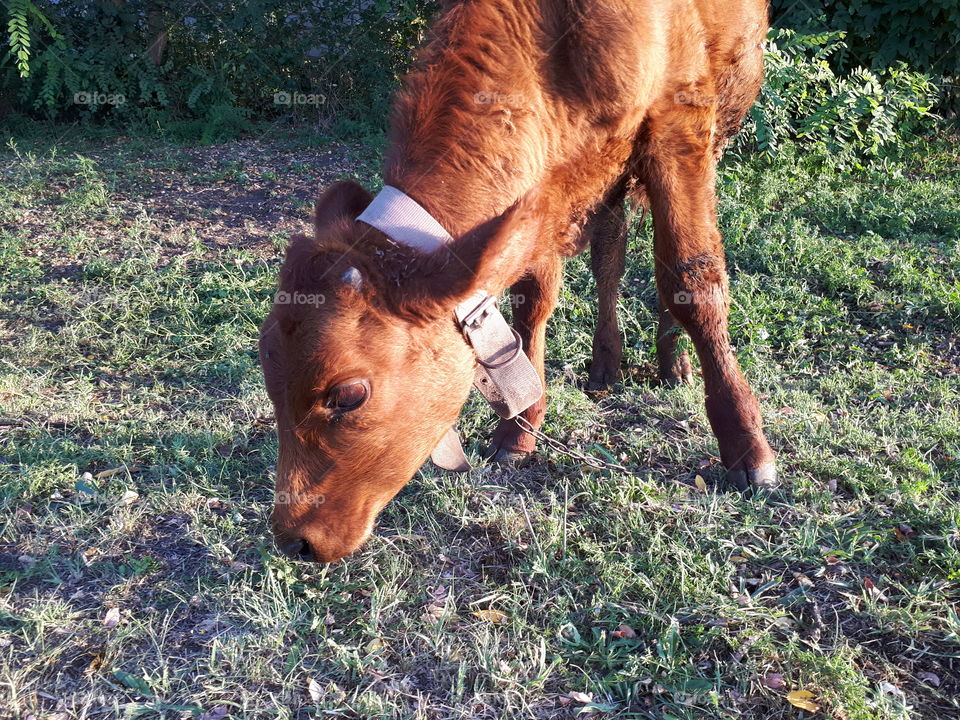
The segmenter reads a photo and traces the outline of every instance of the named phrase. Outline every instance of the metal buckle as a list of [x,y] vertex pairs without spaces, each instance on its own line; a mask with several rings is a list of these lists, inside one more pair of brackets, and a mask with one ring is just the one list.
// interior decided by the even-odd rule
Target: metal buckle
[[486,296],[482,301],[465,316],[460,324],[465,327],[475,327],[485,318],[491,306],[495,305],[498,299],[494,296]]
[[524,352],[522,341],[517,331],[508,324],[496,305],[497,297],[479,293],[455,308],[457,320],[466,339],[474,349],[478,363],[474,384],[498,415],[504,418],[512,418],[536,403],[543,396],[543,387],[538,373]]

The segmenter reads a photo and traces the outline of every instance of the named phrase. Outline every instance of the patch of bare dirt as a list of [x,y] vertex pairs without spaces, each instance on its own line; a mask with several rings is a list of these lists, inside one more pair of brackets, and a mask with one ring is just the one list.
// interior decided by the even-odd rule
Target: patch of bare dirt
[[[254,252],[271,250],[271,238],[307,231],[312,203],[327,185],[358,170],[354,148],[342,145],[305,149],[263,139],[252,139],[191,149],[163,146],[136,157],[121,143],[90,151],[101,178],[107,180],[108,204],[79,221],[76,229],[104,241],[125,233],[147,218],[157,233],[165,255],[174,255],[197,239],[213,251],[242,248]],[[84,179],[69,175],[47,181],[40,197],[20,213],[14,224],[19,235],[38,240],[39,252],[52,227],[62,226],[68,196]],[[80,267],[68,258],[43,258],[51,264],[47,277],[70,276]]]

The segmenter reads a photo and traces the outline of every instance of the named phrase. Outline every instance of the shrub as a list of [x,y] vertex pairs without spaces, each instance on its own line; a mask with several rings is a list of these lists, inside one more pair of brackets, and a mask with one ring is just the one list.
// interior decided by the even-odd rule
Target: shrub
[[899,142],[922,128],[932,118],[931,109],[937,100],[937,88],[926,75],[910,71],[904,63],[879,72],[859,67],[845,74],[836,72],[828,62],[830,57],[846,49],[843,32],[834,32],[808,35],[782,29],[772,31],[768,42],[765,83],[758,102],[752,109],[735,148],[741,152],[759,152],[770,159],[776,157],[781,144],[789,140],[808,150],[820,150],[833,156],[840,163],[849,163],[859,158],[882,158],[894,150]]
[[929,0],[925,2],[910,2],[906,0],[830,0],[813,4],[791,0],[772,0],[773,17],[777,25],[817,32],[828,31],[846,31],[847,48],[835,58],[840,68],[847,69],[866,64],[876,70],[905,62],[912,67],[935,75],[960,76],[960,47],[955,43],[960,31],[960,4],[955,0]]
[[7,54],[0,62],[0,86],[14,92],[19,110],[60,119],[77,118],[149,123],[209,142],[244,131],[251,117],[268,118],[298,113],[327,128],[337,125],[367,132],[378,129],[385,120],[389,95],[409,59],[409,50],[419,42],[434,6],[427,0],[328,0],[305,3],[293,0],[208,0],[199,4],[186,0],[161,3],[156,0],[104,0],[92,3],[67,0],[9,0],[8,9]]
[[[380,130],[386,122],[389,99],[436,6],[433,0],[275,0],[206,0],[198,5],[191,0],[102,0],[93,3],[76,0],[8,0],[7,53],[0,62],[0,94],[13,92],[19,111],[62,119],[106,120],[126,124],[146,123],[189,140],[214,143],[248,130],[252,119],[270,119],[298,115],[340,135],[363,135]],[[780,144],[788,139],[844,157],[884,155],[895,143],[898,133],[912,133],[928,115],[936,92],[928,79],[899,63],[890,69],[836,70],[844,63],[830,62],[848,52],[848,36],[841,32],[810,34],[782,30],[771,33],[766,87],[737,146],[774,157]]]

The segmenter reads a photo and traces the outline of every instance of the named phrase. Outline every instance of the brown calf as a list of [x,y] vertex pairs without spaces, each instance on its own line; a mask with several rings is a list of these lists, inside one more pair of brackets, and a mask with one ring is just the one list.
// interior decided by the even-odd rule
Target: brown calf
[[[537,370],[543,375],[545,327],[557,299],[563,260],[590,245],[601,305],[589,381],[594,388],[611,383],[618,375],[622,349],[615,308],[626,246],[625,198],[650,207],[655,225],[655,273],[661,301],[660,374],[668,382],[690,379],[688,359],[677,356],[675,323],[690,334],[702,366],[708,415],[729,477],[738,484],[774,482],[774,455],[763,435],[759,407],[737,364],[727,333],[728,293],[723,247],[716,223],[715,164],[724,144],[736,130],[760,88],[767,12],[765,0],[469,0],[448,4],[394,104],[384,180],[417,201],[455,240],[430,254],[407,247],[357,219],[373,199],[356,182],[337,182],[317,201],[314,235],[293,238],[282,269],[278,298],[261,331],[261,358],[280,436],[274,528],[280,547],[290,554],[331,562],[355,550],[369,534],[377,514],[413,475],[456,419],[473,383],[477,360],[454,321],[454,308],[479,289],[495,296],[508,289],[526,299],[514,312],[514,323]],[[500,458],[532,453],[535,439],[506,419],[494,431],[494,450]],[[543,421],[543,397],[522,415],[536,427]]]

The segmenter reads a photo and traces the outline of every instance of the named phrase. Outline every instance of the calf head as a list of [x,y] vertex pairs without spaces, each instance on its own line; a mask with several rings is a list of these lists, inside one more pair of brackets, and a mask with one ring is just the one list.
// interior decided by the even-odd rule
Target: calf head
[[474,354],[461,335],[454,318],[454,307],[479,289],[496,294],[508,284],[524,262],[524,243],[516,236],[531,223],[522,202],[430,256],[394,246],[378,231],[355,220],[373,197],[356,183],[344,182],[332,186],[316,204],[314,237],[296,236],[288,248],[272,310],[261,328],[260,356],[268,392],[275,409],[279,440],[273,527],[278,544],[287,554],[329,562],[351,553],[366,539],[380,510],[407,483],[455,421],[469,393],[476,368]]

